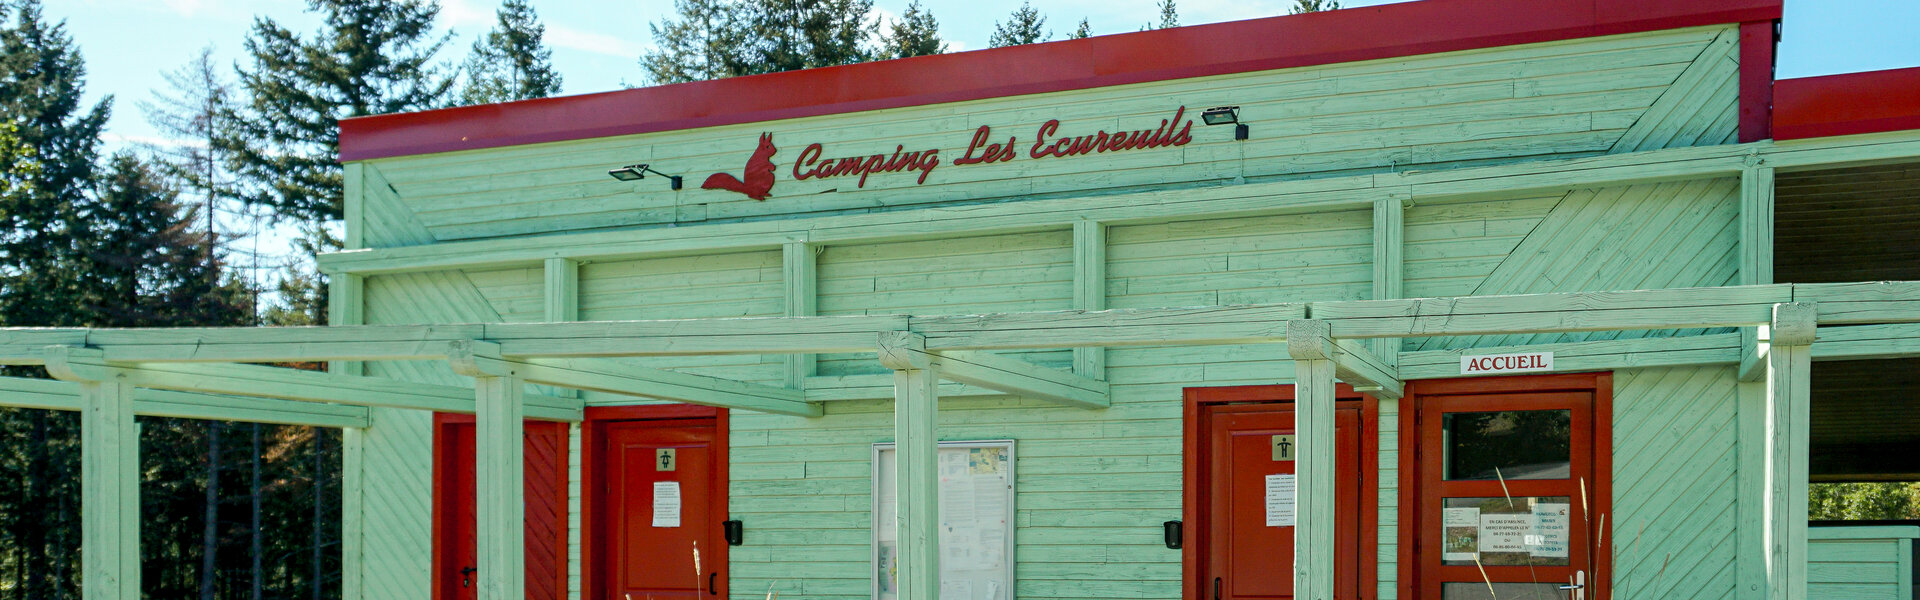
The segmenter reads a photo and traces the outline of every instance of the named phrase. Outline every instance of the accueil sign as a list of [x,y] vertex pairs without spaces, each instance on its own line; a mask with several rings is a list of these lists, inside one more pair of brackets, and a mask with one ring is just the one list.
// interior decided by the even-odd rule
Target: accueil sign
[[1470,356],[1461,356],[1460,371],[1461,375],[1550,371],[1554,369],[1552,352]]
[[[982,125],[974,131],[963,153],[944,163],[953,166],[965,166],[1003,163],[1019,159],[1036,160],[1068,158],[1093,154],[1184,146],[1192,141],[1191,132],[1193,121],[1185,118],[1183,105],[1168,119],[1162,119],[1157,128],[1115,132],[1074,130],[1057,119],[1045,121],[1033,133],[1029,144],[1016,135],[998,138],[991,125]],[[944,162],[937,147],[910,151],[902,143],[889,153],[836,156],[822,143],[813,142],[802,149],[788,171],[795,180],[857,178],[855,187],[864,187],[870,176],[917,171],[916,185],[925,183],[928,176]],[[707,179],[701,188],[733,191],[761,201],[769,194],[774,183],[770,175],[777,171],[771,157],[778,152],[770,134],[761,134],[759,146],[748,159],[745,180],[726,173],[716,173]]]

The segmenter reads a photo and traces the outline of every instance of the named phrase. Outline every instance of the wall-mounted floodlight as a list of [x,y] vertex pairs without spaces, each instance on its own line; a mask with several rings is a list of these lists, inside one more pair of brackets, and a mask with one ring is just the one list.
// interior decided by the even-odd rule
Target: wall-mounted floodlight
[[1249,140],[1249,125],[1238,122],[1238,106],[1225,106],[1207,109],[1202,114],[1202,121],[1209,126],[1214,125],[1235,124],[1235,140]]
[[609,170],[608,174],[619,181],[636,181],[644,178],[645,173],[649,172],[669,178],[671,190],[682,190],[683,180],[681,176],[667,174],[653,169],[647,164],[638,164]]

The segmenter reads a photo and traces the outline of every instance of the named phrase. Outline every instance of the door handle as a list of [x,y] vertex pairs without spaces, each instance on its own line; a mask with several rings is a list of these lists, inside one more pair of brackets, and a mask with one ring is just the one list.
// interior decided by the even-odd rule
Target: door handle
[[1569,577],[1569,584],[1558,586],[1559,590],[1569,592],[1569,597],[1573,600],[1584,600],[1585,576],[1585,571],[1576,571],[1575,574]]
[[1221,600],[1222,577],[1216,577],[1213,582],[1213,600]]
[[478,571],[474,566],[468,566],[460,570],[463,580],[462,582],[463,588],[471,588],[471,576]]
[[708,585],[707,587],[709,595],[718,595],[715,586],[717,579],[717,571],[710,573]]

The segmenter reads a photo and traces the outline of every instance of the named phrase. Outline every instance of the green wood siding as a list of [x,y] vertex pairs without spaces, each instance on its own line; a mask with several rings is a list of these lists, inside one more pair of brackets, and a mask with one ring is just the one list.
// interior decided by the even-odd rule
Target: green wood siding
[[[922,314],[965,314],[1072,309],[1074,264],[1071,229],[1020,234],[827,247],[817,256],[818,315]],[[854,355],[822,355],[817,370],[822,376],[886,372],[870,353]],[[1012,354],[1032,362],[1063,367],[1072,361],[1067,350]]]
[[[438,241],[609,227],[749,219],[783,214],[853,212],[878,207],[978,201],[1040,194],[1097,192],[1331,172],[1594,154],[1685,143],[1721,143],[1730,131],[1731,28],[1702,28],[1223,76],[703,129],[378,160],[369,175],[369,196],[397,196]],[[938,147],[944,160],[960,157],[975,127],[991,125],[998,139],[1017,135],[1024,153],[1038,125],[1060,118],[1063,132],[1152,128],[1184,103],[1193,119],[1205,107],[1236,103],[1254,130],[1251,141],[1234,142],[1229,128],[1196,125],[1193,144],[1175,148],[965,167],[943,165],[922,186],[906,173],[874,176],[861,188],[850,178],[795,181],[788,169],[806,143],[823,142],[835,157]],[[774,132],[779,179],[773,200],[762,202],[725,192],[696,189],[706,173],[738,171],[759,133]],[[689,178],[687,189],[676,194],[655,181],[617,182],[603,174],[609,167],[641,161]]]
[[1873,600],[1911,600],[1913,596],[1913,540],[1920,537],[1920,527],[1901,526],[1897,527],[1820,527],[1809,529],[1809,597]]
[[1624,370],[1614,372],[1614,440],[1613,514],[1609,515],[1608,536],[1613,540],[1615,593],[1623,598],[1714,599],[1731,597],[1735,590],[1735,557],[1737,448],[1735,367],[1706,367]]

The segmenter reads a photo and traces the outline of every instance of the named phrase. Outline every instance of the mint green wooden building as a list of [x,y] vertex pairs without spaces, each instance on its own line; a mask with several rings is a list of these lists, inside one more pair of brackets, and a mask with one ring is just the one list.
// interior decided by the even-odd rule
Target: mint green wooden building
[[[1776,81],[1771,72],[1780,0],[1428,1],[343,122],[348,249],[320,259],[334,284],[329,328],[3,331],[7,364],[44,364],[62,382],[10,381],[4,403],[84,412],[85,594],[94,599],[139,597],[135,414],[310,424],[345,429],[344,582],[346,598],[876,598],[991,600],[1126,598],[1913,598],[1915,524],[1815,527],[1806,519],[1809,482],[1920,478],[1920,406],[1901,384],[1920,384],[1920,209],[1920,70]],[[238,363],[331,361],[331,373],[297,372]]]

